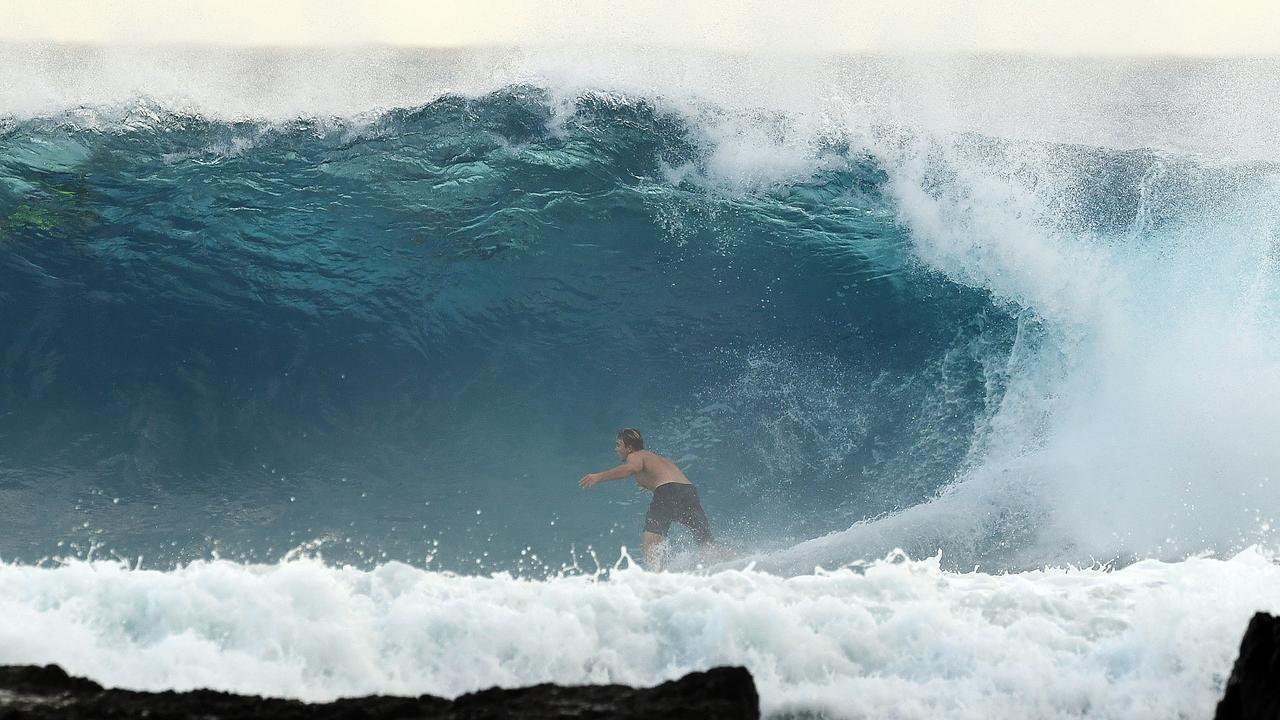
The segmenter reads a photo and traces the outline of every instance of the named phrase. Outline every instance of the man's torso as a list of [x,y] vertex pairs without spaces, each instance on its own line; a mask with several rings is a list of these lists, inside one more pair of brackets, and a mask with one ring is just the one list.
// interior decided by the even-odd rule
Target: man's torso
[[692,484],[682,471],[672,462],[664,457],[647,450],[636,451],[642,455],[643,470],[635,474],[636,482],[641,486],[651,491],[664,484],[673,483]]

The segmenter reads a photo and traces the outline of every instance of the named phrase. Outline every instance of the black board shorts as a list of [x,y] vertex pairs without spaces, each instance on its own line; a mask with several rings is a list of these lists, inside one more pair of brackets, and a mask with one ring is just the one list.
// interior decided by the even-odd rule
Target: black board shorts
[[690,528],[698,542],[705,545],[712,542],[712,536],[706,516],[700,504],[697,492],[693,485],[682,483],[667,483],[657,487],[653,492],[653,498],[646,516],[644,531],[666,536],[672,522],[677,522]]

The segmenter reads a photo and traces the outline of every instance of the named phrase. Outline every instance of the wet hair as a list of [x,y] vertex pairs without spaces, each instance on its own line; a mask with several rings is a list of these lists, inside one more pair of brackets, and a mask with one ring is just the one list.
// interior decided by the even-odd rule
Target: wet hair
[[644,450],[644,444],[643,436],[639,430],[634,428],[626,428],[617,432],[616,437],[621,440],[626,448],[633,450]]

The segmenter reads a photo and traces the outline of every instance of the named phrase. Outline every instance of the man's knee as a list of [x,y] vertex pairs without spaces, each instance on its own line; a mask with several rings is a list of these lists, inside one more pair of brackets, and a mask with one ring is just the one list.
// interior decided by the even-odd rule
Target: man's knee
[[646,567],[651,570],[661,570],[663,563],[663,550],[662,543],[664,536],[644,530],[642,537],[643,550]]

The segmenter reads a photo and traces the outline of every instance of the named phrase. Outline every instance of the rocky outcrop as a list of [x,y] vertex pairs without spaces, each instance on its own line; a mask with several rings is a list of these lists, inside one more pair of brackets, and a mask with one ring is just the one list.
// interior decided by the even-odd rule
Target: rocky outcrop
[[202,720],[235,720],[253,718],[284,720],[315,720],[415,718],[447,720],[548,720],[552,718],[654,720],[665,718],[703,720],[759,718],[758,695],[750,673],[743,667],[722,667],[689,675],[651,688],[638,689],[619,685],[565,687],[549,684],[517,689],[491,689],[462,696],[452,701],[430,696],[411,698],[372,696],[319,704],[237,695],[206,690],[156,693],[105,689],[90,680],[70,677],[58,666],[0,666],[0,720],[107,717],[118,719],[176,720],[196,717]]
[[1280,720],[1280,618],[1259,611],[1252,619],[1241,642],[1240,652],[1226,686],[1224,696],[1217,706],[1215,720]]

